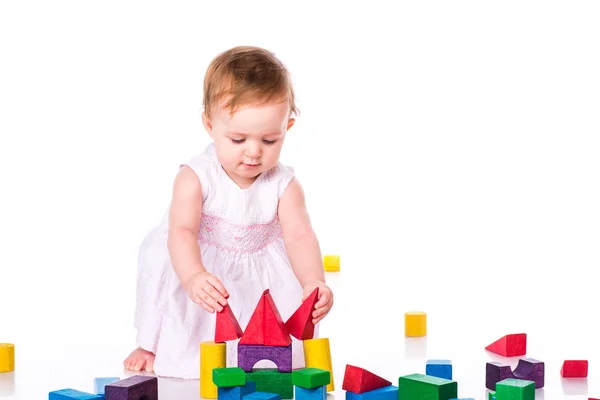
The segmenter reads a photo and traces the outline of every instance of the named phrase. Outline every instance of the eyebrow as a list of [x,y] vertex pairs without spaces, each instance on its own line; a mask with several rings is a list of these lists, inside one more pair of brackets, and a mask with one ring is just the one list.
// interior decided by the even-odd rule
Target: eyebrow
[[[232,135],[247,136],[251,136],[251,134],[241,132],[231,131],[227,131],[227,134]],[[275,135],[279,135],[283,133],[280,131],[272,131],[264,134],[262,135],[264,136]]]

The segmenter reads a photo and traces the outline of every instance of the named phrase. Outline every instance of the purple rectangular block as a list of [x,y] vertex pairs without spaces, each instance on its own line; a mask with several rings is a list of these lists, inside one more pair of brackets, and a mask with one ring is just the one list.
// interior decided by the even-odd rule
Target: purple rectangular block
[[531,358],[521,358],[513,372],[509,364],[498,362],[488,362],[486,365],[486,388],[495,391],[495,387],[497,382],[510,378],[524,380],[534,381],[536,389],[544,387],[545,381],[545,363]]
[[138,400],[142,399],[147,400],[158,400],[158,379],[153,376],[136,375],[105,386],[105,400]]
[[252,372],[253,367],[258,361],[265,360],[270,360],[276,365],[279,372],[292,372],[292,345],[284,346],[251,345],[242,345],[238,344],[238,367],[242,369],[246,372]]

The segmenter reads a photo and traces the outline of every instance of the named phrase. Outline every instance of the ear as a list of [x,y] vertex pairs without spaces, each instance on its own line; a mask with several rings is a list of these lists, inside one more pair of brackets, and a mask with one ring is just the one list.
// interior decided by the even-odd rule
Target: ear
[[287,129],[288,130],[294,125],[295,121],[295,119],[294,118],[290,118],[288,122]]
[[202,114],[202,119],[203,125],[210,136],[212,137],[212,122],[206,115],[204,111]]

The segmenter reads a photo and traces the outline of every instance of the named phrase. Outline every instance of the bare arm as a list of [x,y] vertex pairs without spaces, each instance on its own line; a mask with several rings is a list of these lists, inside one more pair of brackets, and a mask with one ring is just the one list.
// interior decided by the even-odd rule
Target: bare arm
[[289,184],[279,202],[278,212],[283,234],[284,241],[293,271],[303,288],[308,284],[314,282],[320,282],[325,283],[325,277],[321,252],[317,237],[311,225],[310,218],[306,207],[304,194],[301,185],[295,177]]
[[187,291],[189,278],[198,273],[206,271],[202,263],[200,251],[197,240],[202,211],[202,188],[197,176],[193,170],[184,165],[177,175],[174,183],[172,199],[169,215],[168,247],[173,267],[182,285]]

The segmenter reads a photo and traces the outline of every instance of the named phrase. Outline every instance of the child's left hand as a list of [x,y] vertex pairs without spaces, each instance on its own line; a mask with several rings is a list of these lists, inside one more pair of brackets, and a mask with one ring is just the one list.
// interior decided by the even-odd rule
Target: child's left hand
[[309,283],[304,286],[303,291],[303,301],[313,292],[315,288],[319,288],[318,296],[318,300],[315,305],[315,309],[313,312],[313,324],[316,324],[322,320],[329,312],[333,304],[333,293],[331,289],[324,283],[320,281],[315,281]]

